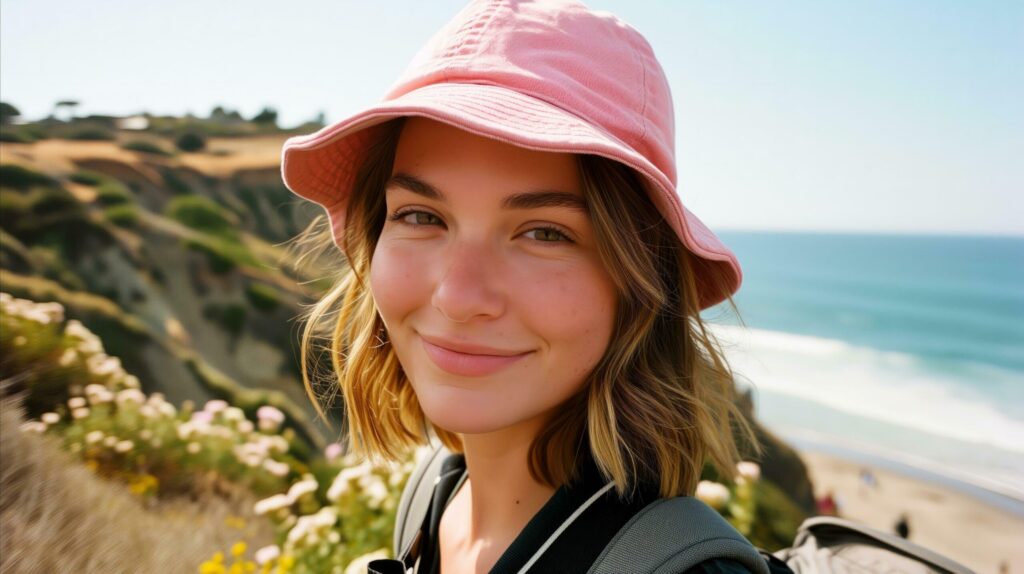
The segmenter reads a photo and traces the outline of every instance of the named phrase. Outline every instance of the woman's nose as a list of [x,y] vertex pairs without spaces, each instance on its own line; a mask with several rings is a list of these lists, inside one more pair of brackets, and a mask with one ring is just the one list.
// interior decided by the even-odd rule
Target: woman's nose
[[491,318],[500,316],[505,310],[505,300],[496,268],[499,263],[496,255],[485,249],[473,246],[459,246],[451,249],[433,293],[432,303],[445,317],[454,322],[467,322],[477,318]]

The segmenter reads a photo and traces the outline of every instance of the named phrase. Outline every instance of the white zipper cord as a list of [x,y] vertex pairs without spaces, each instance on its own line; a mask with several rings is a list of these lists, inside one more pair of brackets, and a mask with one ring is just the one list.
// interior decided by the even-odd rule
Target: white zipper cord
[[614,481],[610,481],[585,502],[571,515],[560,526],[535,553],[531,558],[518,572],[518,574],[525,574],[529,569],[554,542],[557,537],[565,530],[591,505],[606,492],[614,486]]

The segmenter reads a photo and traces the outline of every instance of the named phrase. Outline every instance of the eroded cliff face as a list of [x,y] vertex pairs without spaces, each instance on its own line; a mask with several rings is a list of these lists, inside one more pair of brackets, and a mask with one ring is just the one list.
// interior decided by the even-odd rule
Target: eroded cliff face
[[[311,423],[316,414],[304,390],[298,363],[299,319],[305,305],[312,303],[327,284],[309,281],[327,275],[316,260],[300,270],[288,264],[289,255],[282,243],[300,233],[320,210],[290,193],[281,183],[276,154],[253,152],[252,158],[227,155],[196,159],[195,154],[167,157],[128,152],[113,142],[76,142],[49,140],[33,144],[0,144],[0,165],[20,167],[41,177],[22,186],[18,174],[4,178],[0,263],[6,276],[3,286],[17,296],[43,295],[64,298],[71,314],[77,313],[106,340],[109,350],[140,376],[148,392],[161,391],[172,401],[200,401],[250,389],[287,398],[289,413],[304,423],[300,433],[316,448],[338,438],[321,423]],[[81,293],[108,300],[116,310],[102,320]],[[186,356],[207,366],[221,376],[214,384],[187,367]],[[247,145],[279,150],[283,137],[262,137]],[[264,166],[253,158],[270,161]]]

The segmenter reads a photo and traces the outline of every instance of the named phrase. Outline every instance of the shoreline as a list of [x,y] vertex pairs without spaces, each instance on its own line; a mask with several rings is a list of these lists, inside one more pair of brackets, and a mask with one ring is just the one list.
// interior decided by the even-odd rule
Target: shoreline
[[[843,445],[834,438],[807,433],[780,432],[773,428],[778,436],[802,453],[812,452],[861,464],[861,465],[881,468],[920,481],[947,488],[1013,515],[1024,520],[1024,494],[1017,493],[1012,488],[995,481],[987,481],[983,478],[945,469],[937,469],[934,464],[922,459],[915,460],[911,462],[896,460],[880,450],[873,452],[862,446]],[[908,458],[916,457],[904,455]]]
[[[1024,501],[953,477],[831,442],[781,434],[781,438],[794,447],[807,466],[816,499],[831,491],[838,503],[840,516],[892,534],[901,513],[907,517],[910,530],[908,540],[944,555],[977,572],[1024,572],[1024,547],[1018,542],[1024,535]],[[868,469],[873,477],[872,485],[865,483],[861,473]]]

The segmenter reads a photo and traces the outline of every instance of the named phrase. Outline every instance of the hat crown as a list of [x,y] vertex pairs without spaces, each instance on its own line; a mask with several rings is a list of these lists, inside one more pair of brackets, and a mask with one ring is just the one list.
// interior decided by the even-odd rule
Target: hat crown
[[496,84],[539,99],[572,114],[643,155],[675,185],[674,134],[674,113],[668,81],[648,42],[638,31],[607,11],[592,11],[576,0],[475,0],[465,7],[421,48],[383,99],[390,100],[427,85],[442,83]]

